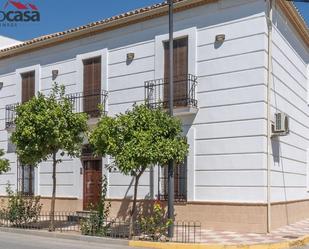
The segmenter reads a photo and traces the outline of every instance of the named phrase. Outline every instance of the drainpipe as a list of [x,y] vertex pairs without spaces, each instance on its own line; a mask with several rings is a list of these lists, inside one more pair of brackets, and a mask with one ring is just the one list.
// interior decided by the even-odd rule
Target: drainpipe
[[268,62],[267,69],[268,67],[267,84],[267,233],[271,233],[271,150],[270,152],[271,146],[271,131],[272,133],[271,126],[271,91],[272,69],[272,33],[273,13],[273,9],[275,1],[276,0],[267,0],[268,5],[267,14],[268,39]]

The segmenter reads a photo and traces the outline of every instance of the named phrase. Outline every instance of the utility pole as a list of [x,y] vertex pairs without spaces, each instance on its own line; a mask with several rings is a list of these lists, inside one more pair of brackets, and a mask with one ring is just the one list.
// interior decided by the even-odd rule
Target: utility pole
[[[173,107],[174,103],[173,88],[174,73],[173,56],[173,6],[173,0],[168,0],[169,8],[169,80],[168,78],[169,86],[169,113],[172,117],[173,115]],[[168,166],[168,219],[172,220],[172,224],[168,226],[168,237],[171,238],[173,237],[174,223],[173,225],[174,219],[174,164],[173,160],[170,160]]]

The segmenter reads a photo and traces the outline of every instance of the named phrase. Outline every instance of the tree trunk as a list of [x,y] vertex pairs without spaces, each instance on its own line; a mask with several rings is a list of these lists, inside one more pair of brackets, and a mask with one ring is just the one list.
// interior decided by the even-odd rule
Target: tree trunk
[[129,235],[129,239],[131,239],[134,234],[134,225],[136,218],[136,208],[137,196],[137,192],[138,188],[139,180],[141,176],[145,170],[144,167],[135,177],[134,191],[134,195],[133,199],[132,208],[130,214],[130,218]]
[[51,206],[50,211],[50,224],[49,231],[55,231],[55,214],[54,216],[55,211],[55,207],[56,189],[56,168],[57,164],[56,155],[57,152],[54,152],[52,158],[53,156],[53,166],[52,179],[53,183],[52,192]]

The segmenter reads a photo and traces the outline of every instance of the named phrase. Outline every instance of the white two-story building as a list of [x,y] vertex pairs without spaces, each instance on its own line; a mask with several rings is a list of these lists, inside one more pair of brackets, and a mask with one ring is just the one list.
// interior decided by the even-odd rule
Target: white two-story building
[[[174,59],[175,71],[175,115],[180,118],[190,147],[187,159],[175,173],[175,200],[176,220],[199,220],[205,228],[258,232],[266,232],[268,227],[275,228],[309,217],[309,124],[308,91],[309,33],[306,24],[292,3],[284,0],[272,1],[271,8],[268,0],[176,0],[175,5]],[[20,165],[9,137],[14,128],[14,105],[28,100],[38,92],[47,93],[51,90],[53,82],[65,85],[67,93],[73,98],[76,112],[88,112],[90,125],[95,125],[98,115],[97,104],[103,103],[109,116],[125,111],[135,103],[148,103],[153,106],[160,102],[166,105],[167,101],[168,52],[168,5],[164,3],[140,9],[69,30],[36,38],[16,44],[10,44],[0,36],[0,66],[0,148],[5,150],[11,165],[11,171],[0,176],[0,195],[5,196],[6,183],[26,194],[40,195],[47,210],[52,186],[51,161],[43,162],[36,168]],[[112,216],[126,218],[132,193],[132,179],[116,171],[109,171],[104,167],[110,159],[94,158],[86,145],[82,157],[73,159],[65,158],[57,168],[57,210],[67,210],[81,211],[98,198],[94,194],[100,175],[105,174],[108,180],[108,196],[112,203]],[[141,180],[138,192],[140,204],[146,206],[150,199],[166,199],[166,172],[157,166],[145,173]]]

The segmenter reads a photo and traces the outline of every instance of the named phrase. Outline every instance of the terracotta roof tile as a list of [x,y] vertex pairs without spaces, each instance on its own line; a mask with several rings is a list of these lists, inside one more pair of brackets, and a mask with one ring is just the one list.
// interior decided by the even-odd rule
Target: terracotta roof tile
[[294,7],[296,12],[297,12],[299,16],[302,20],[306,26],[307,28],[308,29],[309,29],[308,25],[304,17],[294,2],[292,2],[293,7]]

